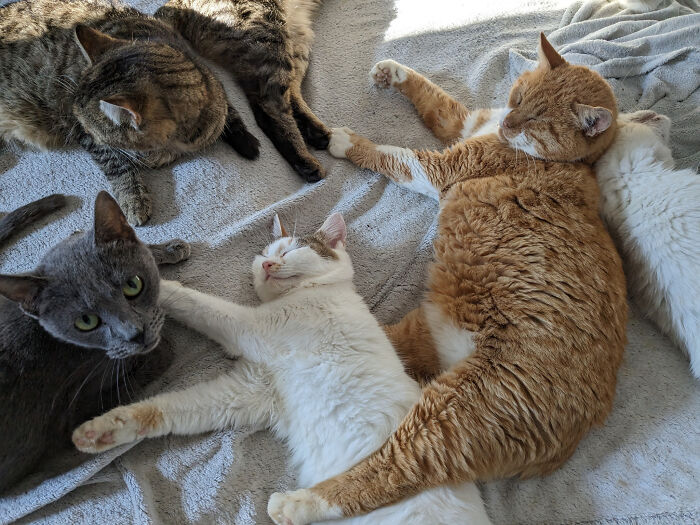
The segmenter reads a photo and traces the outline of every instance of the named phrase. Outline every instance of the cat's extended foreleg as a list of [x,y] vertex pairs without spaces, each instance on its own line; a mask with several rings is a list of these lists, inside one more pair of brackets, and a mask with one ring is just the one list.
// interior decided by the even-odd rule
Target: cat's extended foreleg
[[137,168],[143,163],[136,152],[124,152],[96,144],[90,135],[83,134],[80,139],[81,146],[90,153],[94,160],[103,170],[107,178],[111,182],[114,195],[129,223],[136,225],[142,225],[148,221],[150,217],[152,204],[150,195]]
[[191,251],[190,245],[186,241],[179,239],[172,239],[174,240],[159,244],[151,244],[148,246],[158,265],[171,264],[175,264],[186,260],[189,258]]
[[296,87],[292,87],[290,92],[292,110],[299,129],[306,142],[313,147],[320,150],[327,149],[330,138],[330,130],[312,111],[302,96],[300,88]]
[[450,164],[444,161],[444,156],[442,152],[422,151],[386,145],[378,145],[346,128],[333,128],[328,151],[334,156],[340,158],[346,158],[358,166],[380,173],[403,187],[439,200],[442,189],[449,185],[455,176],[461,176]]
[[420,74],[410,68],[392,60],[384,60],[377,63],[370,72],[370,79],[377,86],[383,88],[395,88],[410,100],[427,127],[442,141],[447,144],[476,135],[495,132],[497,124],[505,111],[501,109],[478,109],[470,110],[453,98],[442,89]]
[[83,452],[96,453],[127,443],[168,434],[193,434],[231,427],[251,427],[256,430],[272,426],[277,418],[277,397],[269,373],[265,367],[242,359],[233,371],[214,380],[198,384],[188,389],[161,394],[137,403],[118,407],[79,426],[73,433],[72,439],[76,447]]
[[[177,281],[160,280],[160,304],[171,317],[208,337],[221,345],[227,353],[236,356],[241,355],[240,348],[240,338],[247,335],[246,327],[253,322],[253,309],[227,301],[221,298],[209,295],[183,286]],[[248,339],[243,343],[251,343]]]
[[384,326],[383,328],[402,362],[407,373],[420,383],[424,383],[433,378],[442,371],[439,355],[422,307],[419,307],[409,313],[397,324]]

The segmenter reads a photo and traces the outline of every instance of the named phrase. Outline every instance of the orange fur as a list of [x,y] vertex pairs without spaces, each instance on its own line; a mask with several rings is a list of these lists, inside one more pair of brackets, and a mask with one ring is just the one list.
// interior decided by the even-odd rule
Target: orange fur
[[[426,299],[450,323],[474,334],[475,352],[427,384],[420,401],[380,449],[346,472],[313,487],[306,495],[324,503],[316,508],[341,510],[345,517],[367,512],[433,486],[461,481],[547,474],[562,464],[593,425],[602,425],[611,408],[626,337],[627,301],[621,261],[598,215],[598,187],[589,163],[599,157],[614,138],[616,107],[611,89],[600,76],[586,68],[567,64],[542,37],[542,64],[516,81],[511,93],[508,129],[500,133],[469,139],[439,153],[376,146],[368,140],[351,133],[345,156],[360,166],[379,171],[400,184],[422,191],[420,184],[432,184],[441,201],[439,224]],[[401,356],[419,378],[435,374],[439,352],[420,308],[387,331]],[[534,142],[538,154],[536,159],[512,148],[505,140],[521,133]],[[421,84],[414,78],[405,92],[413,101],[442,100],[430,86],[424,99],[416,92]],[[582,118],[578,108],[585,106],[590,114],[614,117],[608,128]],[[439,107],[428,112],[419,108],[420,115],[441,115]],[[439,131],[452,137],[453,124]],[[444,111],[449,113],[454,104],[445,102]]]

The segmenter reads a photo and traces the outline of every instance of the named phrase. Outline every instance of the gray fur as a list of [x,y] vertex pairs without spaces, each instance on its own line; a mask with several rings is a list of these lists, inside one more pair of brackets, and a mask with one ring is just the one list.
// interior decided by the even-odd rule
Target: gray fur
[[[167,366],[167,349],[159,344],[164,315],[158,304],[160,278],[156,261],[173,263],[189,256],[189,245],[177,240],[150,248],[138,240],[114,200],[103,191],[95,203],[95,229],[73,235],[50,250],[31,274],[15,276],[0,275],[0,447],[0,491],[5,490],[31,471],[45,454],[69,444],[70,431],[74,425],[109,408],[122,399],[128,399],[136,386],[147,383]],[[87,313],[99,315],[101,322],[96,329],[85,333],[76,327],[76,319]],[[128,298],[123,291],[124,282],[138,275],[143,283],[143,289],[136,297]]]

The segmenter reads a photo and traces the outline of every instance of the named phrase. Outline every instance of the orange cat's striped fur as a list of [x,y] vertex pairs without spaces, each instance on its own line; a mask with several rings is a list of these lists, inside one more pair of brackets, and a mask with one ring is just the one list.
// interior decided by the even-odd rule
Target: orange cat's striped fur
[[[272,497],[270,508],[294,525],[367,512],[433,486],[461,481],[546,474],[562,464],[593,425],[603,423],[612,406],[618,368],[622,359],[627,313],[625,282],[620,259],[598,215],[598,188],[591,165],[613,141],[617,112],[614,96],[608,84],[592,70],[566,63],[541,35],[539,68],[523,74],[516,82],[496,134],[468,138],[439,153],[376,145],[346,129],[333,130],[331,153],[383,174],[405,187],[433,196],[440,201],[439,227],[426,297],[420,307],[386,330],[405,363],[415,376],[428,380],[421,399],[382,448],[346,472],[311,488]],[[413,70],[398,66],[375,69],[375,81],[390,83],[412,100],[423,120],[447,144],[491,124],[493,114],[469,111]]]

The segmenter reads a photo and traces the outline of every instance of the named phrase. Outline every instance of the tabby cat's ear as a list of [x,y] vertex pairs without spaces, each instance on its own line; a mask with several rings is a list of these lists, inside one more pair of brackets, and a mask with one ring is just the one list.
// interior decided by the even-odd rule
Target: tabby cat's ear
[[136,234],[127,221],[117,202],[105,191],[101,191],[98,195],[95,202],[94,237],[96,244],[105,244],[117,240],[137,241]]
[[553,69],[556,67],[566,63],[566,62],[545,37],[544,33],[540,33],[540,41],[538,49],[539,63],[539,67],[549,69]]
[[335,248],[339,242],[346,243],[346,225],[342,216],[340,213],[334,213],[326,219],[324,223],[318,231],[326,238],[331,248]]
[[574,109],[578,117],[582,129],[585,135],[591,137],[597,136],[609,128],[612,123],[612,113],[608,109],[601,107],[595,107],[583,104],[575,104]]
[[13,301],[19,303],[20,307],[28,314],[33,317],[38,316],[38,303],[37,298],[48,281],[44,278],[28,274],[26,275],[0,275],[0,294]]
[[82,24],[78,24],[75,29],[76,40],[84,56],[88,61],[91,64],[98,60],[106,51],[125,45],[128,41],[114,38],[106,34]]
[[124,122],[129,122],[135,129],[139,129],[142,121],[141,113],[139,109],[141,105],[139,101],[136,97],[125,96],[121,95],[116,95],[100,100],[100,109],[113,123],[118,125]]
[[287,231],[282,224],[278,214],[275,214],[273,219],[272,232],[274,238],[288,237],[289,236]]

